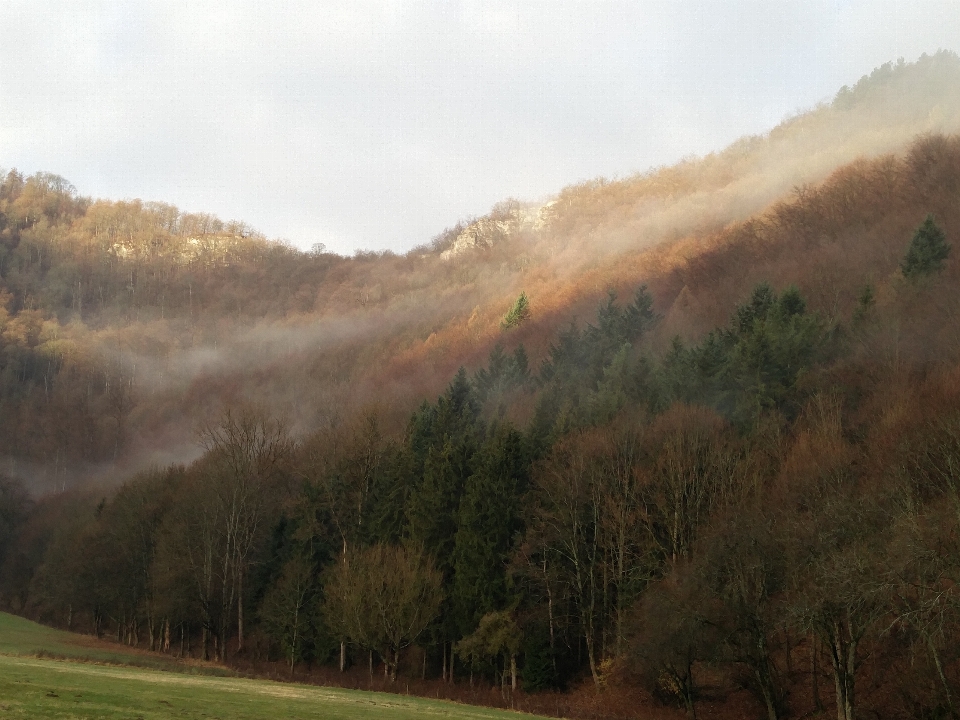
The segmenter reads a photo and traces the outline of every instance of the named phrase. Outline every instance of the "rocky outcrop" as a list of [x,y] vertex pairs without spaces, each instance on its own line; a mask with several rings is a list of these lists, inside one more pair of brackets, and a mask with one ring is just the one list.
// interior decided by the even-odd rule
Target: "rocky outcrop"
[[519,203],[511,203],[505,207],[499,208],[492,213],[469,224],[459,233],[447,249],[441,253],[441,258],[450,259],[470,250],[490,248],[513,236],[525,231],[538,231],[544,227],[552,216],[555,200],[542,205],[523,205]]

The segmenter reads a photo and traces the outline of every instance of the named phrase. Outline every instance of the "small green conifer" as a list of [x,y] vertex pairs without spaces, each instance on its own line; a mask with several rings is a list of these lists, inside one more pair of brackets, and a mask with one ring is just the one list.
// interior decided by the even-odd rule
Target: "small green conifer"
[[530,317],[530,313],[529,302],[525,292],[521,293],[508,313],[504,317],[501,323],[501,328],[505,330],[517,327]]

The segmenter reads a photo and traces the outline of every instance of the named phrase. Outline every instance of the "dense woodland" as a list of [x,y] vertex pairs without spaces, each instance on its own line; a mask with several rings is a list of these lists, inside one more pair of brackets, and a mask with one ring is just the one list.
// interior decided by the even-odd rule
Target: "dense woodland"
[[[960,135],[913,136],[896,150],[861,157],[745,212],[691,219],[677,235],[642,236],[651,216],[691,210],[690,198],[738,184],[737,168],[771,150],[776,133],[743,149],[615,183],[595,183],[564,190],[541,226],[444,260],[462,225],[407,255],[302,253],[242,226],[150,203],[89,201],[58,176],[8,173],[0,186],[0,437],[9,475],[0,480],[0,604],[16,613],[160,652],[236,663],[283,662],[290,673],[318,665],[354,673],[501,687],[502,696],[553,690],[614,696],[633,687],[658,712],[789,718],[822,711],[853,717],[945,718],[960,714],[960,260]],[[958,57],[943,52],[913,65],[886,66],[797,124],[808,128],[871,99],[881,87],[960,70]],[[75,482],[75,467],[100,468],[112,482]],[[148,464],[144,447],[187,450]],[[57,480],[57,492],[40,492],[38,477]]]

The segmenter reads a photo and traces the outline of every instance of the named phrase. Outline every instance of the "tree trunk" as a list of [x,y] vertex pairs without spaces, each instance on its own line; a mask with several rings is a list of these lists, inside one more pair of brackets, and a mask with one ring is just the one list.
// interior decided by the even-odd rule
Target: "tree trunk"
[[845,639],[844,634],[845,629],[840,627],[840,623],[834,623],[830,655],[833,668],[835,687],[837,714],[838,720],[854,720],[855,696],[854,698],[857,642],[851,639]]
[[340,646],[339,670],[341,673],[345,672],[346,660],[346,645],[345,640],[341,640]]
[[517,671],[516,654],[511,652],[510,661],[511,683],[511,687],[512,691],[516,691],[517,687]]
[[951,717],[956,715],[954,708],[951,691],[946,677],[939,653],[932,638],[928,638],[928,642],[941,683],[944,689],[947,706],[950,711]]
[[293,636],[291,646],[290,671],[291,678],[293,677],[295,664],[297,643],[298,639],[299,619],[299,607],[295,610],[294,619],[294,625]]
[[845,695],[845,710],[846,716],[845,720],[854,720],[855,694],[855,680],[857,643],[853,641],[849,643],[847,650],[845,678],[847,682],[847,689]]
[[244,625],[243,602],[243,565],[241,560],[237,567],[238,579],[237,608],[238,616],[238,645],[237,652],[240,653],[243,649]]
[[683,695],[687,705],[687,713],[689,713],[691,720],[697,720],[697,706],[693,699],[693,665],[687,665],[687,676],[684,685]]
[[448,670],[447,663],[447,645],[445,641],[441,642],[442,648],[442,680],[445,684],[447,680],[447,674]]
[[764,681],[759,672],[756,675],[764,700],[767,712],[767,720],[779,720],[777,709],[777,703],[769,684]]
[[684,698],[688,713],[692,720],[697,720],[694,698],[694,692],[692,672],[692,665],[688,665],[685,679],[683,684],[684,690]]
[[543,566],[544,580],[547,593],[548,605],[548,616],[549,638],[551,662],[555,679],[557,673],[555,647],[554,615],[553,610],[553,599],[549,579],[547,572],[547,560],[544,556]]
[[585,634],[585,636],[588,657],[588,661],[592,678],[596,687],[599,688],[600,684],[599,675],[595,658],[593,637],[588,628]]
[[823,711],[823,705],[819,690],[818,648],[817,647],[818,639],[816,633],[811,636],[811,674],[812,690],[814,713],[818,713]]
[[785,651],[786,669],[787,677],[791,677],[793,673],[792,652],[791,640],[789,631],[785,631],[784,635],[785,637]]

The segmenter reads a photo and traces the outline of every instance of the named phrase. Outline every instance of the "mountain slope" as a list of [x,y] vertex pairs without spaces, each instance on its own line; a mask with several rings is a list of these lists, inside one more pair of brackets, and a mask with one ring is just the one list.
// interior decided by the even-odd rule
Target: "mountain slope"
[[[525,342],[534,362],[544,357],[555,332],[573,316],[587,317],[610,288],[626,291],[646,281],[666,321],[659,344],[675,331],[692,338],[721,322],[757,279],[800,284],[818,309],[848,308],[867,279],[881,281],[895,269],[895,248],[918,215],[934,209],[953,233],[949,188],[938,188],[929,173],[946,172],[920,156],[939,153],[934,139],[910,147],[917,135],[960,131],[960,59],[944,51],[911,64],[884,65],[830,102],[786,121],[765,136],[743,139],[720,153],[616,181],[600,180],[566,188],[540,210],[508,202],[475,223],[465,223],[405,256],[362,252],[348,259],[321,252],[303,253],[267,240],[244,226],[154,203],[92,201],[78,195],[64,179],[43,174],[28,179],[11,172],[0,189],[0,277],[4,288],[2,413],[7,471],[34,479],[37,488],[63,486],[85,475],[102,477],[117,462],[119,476],[135,465],[195,457],[194,426],[225,404],[253,401],[289,418],[297,431],[306,431],[375,401],[384,405],[398,428],[423,396],[433,396],[461,363],[475,368],[496,341]],[[522,290],[531,298],[532,321],[503,337],[499,320]],[[863,265],[835,257],[860,252]],[[945,201],[913,190],[946,191]]]

